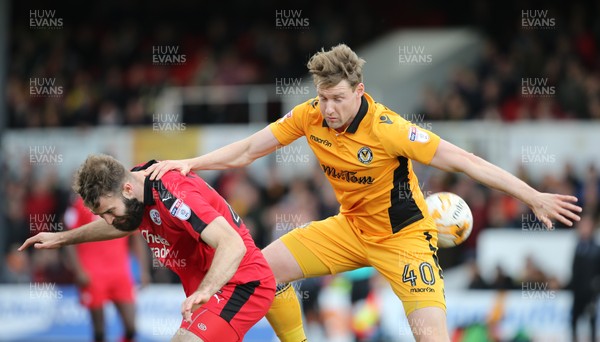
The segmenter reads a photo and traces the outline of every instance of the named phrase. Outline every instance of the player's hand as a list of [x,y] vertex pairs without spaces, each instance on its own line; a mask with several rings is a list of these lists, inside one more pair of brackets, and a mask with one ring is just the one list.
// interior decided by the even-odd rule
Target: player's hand
[[572,226],[574,221],[579,221],[580,217],[577,213],[581,212],[582,208],[574,204],[579,200],[573,196],[547,193],[538,193],[534,198],[532,202],[531,208],[538,219],[548,228],[552,228],[552,221],[557,220],[568,226]]
[[188,163],[182,160],[166,160],[150,165],[144,172],[144,177],[150,176],[150,180],[160,179],[165,173],[171,170],[179,170],[181,174],[185,176],[190,172],[191,168]]
[[181,312],[184,320],[191,323],[191,314],[202,305],[210,300],[211,296],[208,294],[201,291],[196,291],[184,300]]
[[61,234],[59,233],[42,232],[34,236],[27,239],[17,250],[22,251],[28,247],[32,245],[37,249],[53,249],[62,247],[63,243],[62,242]]

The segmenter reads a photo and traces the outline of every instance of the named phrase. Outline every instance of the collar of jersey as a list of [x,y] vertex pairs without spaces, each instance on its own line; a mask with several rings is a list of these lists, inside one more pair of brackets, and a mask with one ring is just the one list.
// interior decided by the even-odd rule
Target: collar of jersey
[[[153,185],[155,183],[159,181],[151,181],[148,176],[147,176],[144,181],[144,205],[151,205],[155,204],[152,191]],[[145,170],[147,168],[151,165],[157,163],[157,161],[155,160],[151,160],[146,163],[146,164],[139,166],[137,166],[131,169],[132,172]]]
[[[364,94],[361,98],[361,104],[356,116],[355,117],[351,123],[346,129],[344,132],[347,133],[355,133],[360,123],[365,116],[368,111],[368,102],[365,97]],[[326,122],[324,118],[322,122],[322,127],[328,127],[327,123]]]

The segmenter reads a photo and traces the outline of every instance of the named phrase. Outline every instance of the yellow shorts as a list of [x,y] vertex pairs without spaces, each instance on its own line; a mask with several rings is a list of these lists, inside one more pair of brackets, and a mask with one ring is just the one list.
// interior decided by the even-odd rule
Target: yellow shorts
[[437,257],[437,231],[434,223],[429,217],[408,226],[396,233],[384,237],[364,235],[359,227],[354,226],[353,219],[340,214],[321,221],[314,221],[304,227],[294,229],[280,238],[293,255],[303,271],[305,277],[313,277],[339,273],[367,266],[372,266],[389,281],[395,293],[403,303],[407,315],[417,309],[427,307],[439,307],[446,311],[443,275]]

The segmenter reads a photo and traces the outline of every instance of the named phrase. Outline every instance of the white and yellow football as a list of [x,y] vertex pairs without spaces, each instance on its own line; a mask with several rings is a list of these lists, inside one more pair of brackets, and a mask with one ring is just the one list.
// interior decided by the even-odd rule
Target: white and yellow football
[[429,195],[426,199],[429,213],[436,224],[438,231],[438,247],[443,248],[448,248],[456,246],[462,243],[468,238],[471,233],[473,225],[473,219],[471,211],[467,203],[459,196],[450,192],[440,192]]

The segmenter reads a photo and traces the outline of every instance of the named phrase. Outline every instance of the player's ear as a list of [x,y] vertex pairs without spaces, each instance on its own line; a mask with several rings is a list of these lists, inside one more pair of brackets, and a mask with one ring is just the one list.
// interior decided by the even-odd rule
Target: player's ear
[[360,82],[360,83],[356,85],[355,91],[358,97],[362,97],[364,93],[364,83]]
[[133,185],[129,182],[125,182],[123,185],[122,192],[122,194],[125,198],[130,199],[134,197]]

